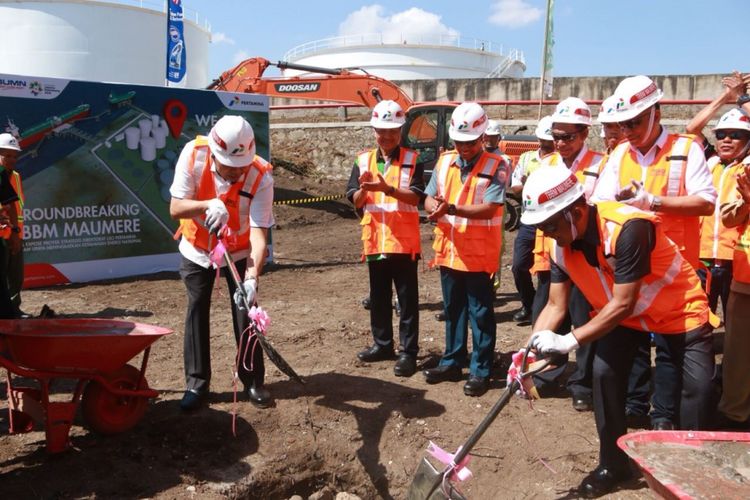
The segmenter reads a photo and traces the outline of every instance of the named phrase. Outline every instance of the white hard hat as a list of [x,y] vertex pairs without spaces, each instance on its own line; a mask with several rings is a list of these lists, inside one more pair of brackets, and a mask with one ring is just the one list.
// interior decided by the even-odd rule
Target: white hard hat
[[373,108],[370,122],[371,126],[375,128],[385,129],[400,128],[405,122],[405,115],[403,110],[399,104],[391,100],[385,100],[380,102]]
[[740,110],[735,108],[722,115],[713,131],[730,129],[737,130],[742,130],[750,132],[750,118]]
[[662,99],[663,93],[649,77],[641,75],[626,78],[618,85],[614,93],[616,100],[614,121],[619,122],[630,120],[657,103]]
[[226,115],[217,121],[209,133],[208,141],[210,150],[219,162],[230,167],[243,167],[252,163],[256,152],[256,147],[253,129],[243,117],[234,115]]
[[487,128],[488,124],[488,118],[484,110],[479,104],[472,102],[466,102],[459,105],[452,113],[449,131],[449,138],[455,141],[472,141],[481,137]]
[[521,223],[528,225],[535,225],[543,222],[570,205],[580,198],[584,193],[583,185],[578,181],[574,173],[567,168],[561,167],[542,166],[532,172],[524,185],[522,197],[523,201],[523,213],[521,217]]
[[0,136],[0,149],[6,149],[18,151],[20,152],[21,150],[20,146],[16,137],[8,133],[2,133]]
[[616,111],[617,97],[613,95],[608,97],[602,102],[600,111],[597,120],[600,123],[616,123],[617,119],[615,116]]
[[576,97],[568,97],[557,104],[555,111],[552,115],[552,123],[576,124],[590,126],[592,122],[590,109],[584,101]]
[[484,133],[485,135],[494,136],[501,136],[502,134],[501,125],[499,121],[490,119],[487,127]]
[[548,115],[541,118],[535,130],[535,135],[538,139],[552,141],[553,139],[551,130],[553,122],[552,120],[552,116]]

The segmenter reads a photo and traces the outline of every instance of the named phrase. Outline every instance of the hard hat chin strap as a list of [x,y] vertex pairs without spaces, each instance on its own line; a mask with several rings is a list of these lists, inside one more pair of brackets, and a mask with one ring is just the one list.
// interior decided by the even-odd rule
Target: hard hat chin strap
[[566,210],[563,212],[563,216],[570,226],[572,235],[572,239],[573,241],[577,239],[578,233],[577,229],[574,223],[572,217],[572,213],[571,215],[570,210]]
[[655,105],[650,108],[651,109],[649,117],[649,125],[644,138],[648,139],[653,131],[655,115]]

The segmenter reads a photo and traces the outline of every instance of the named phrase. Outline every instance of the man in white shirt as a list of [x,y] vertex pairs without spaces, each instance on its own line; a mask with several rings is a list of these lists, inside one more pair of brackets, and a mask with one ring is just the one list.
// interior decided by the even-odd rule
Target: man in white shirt
[[[257,301],[258,281],[267,252],[268,229],[275,223],[272,211],[273,197],[273,181],[270,164],[256,155],[254,132],[248,122],[240,116],[224,116],[212,128],[208,137],[199,136],[185,146],[176,165],[174,181],[170,189],[171,196],[170,215],[181,222],[178,233],[181,237],[179,250],[182,255],[180,274],[187,289],[188,299],[185,329],[184,359],[187,388],[180,406],[185,411],[195,410],[201,406],[208,392],[211,375],[209,337],[211,295],[216,275],[211,263],[210,253],[220,242],[216,234],[221,234],[223,244],[233,257],[240,275],[244,277],[243,287],[250,305]],[[234,331],[241,355],[234,369],[243,383],[249,400],[257,407],[268,407],[271,402],[270,394],[264,387],[264,369],[263,354],[256,337],[249,338],[248,314],[227,269],[223,268],[230,296],[234,296],[232,311]]]

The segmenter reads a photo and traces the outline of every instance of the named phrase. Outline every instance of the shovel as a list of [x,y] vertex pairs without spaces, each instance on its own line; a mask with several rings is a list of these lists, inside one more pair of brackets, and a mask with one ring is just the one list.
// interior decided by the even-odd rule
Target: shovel
[[[454,466],[449,464],[443,471],[438,471],[427,458],[423,458],[416,471],[406,498],[410,500],[467,500],[449,480]],[[521,373],[519,378],[513,379],[489,412],[467,440],[460,448],[453,458],[452,464],[460,464],[466,457],[479,440],[510,400],[513,395],[521,386],[520,380],[528,377],[545,369],[550,363],[549,359],[536,362],[531,366],[527,367],[527,358],[530,348],[530,344],[526,349],[521,365],[521,370],[528,369]]]
[[[255,334],[263,351],[278,369],[295,381],[304,384],[305,382],[285,360],[271,344],[267,339],[264,334],[257,330],[255,324],[251,319],[250,326]],[[227,250],[223,252],[224,260],[236,287],[238,292],[241,296],[245,307],[245,311],[249,311],[252,305],[249,302],[237,269],[230,252]]]

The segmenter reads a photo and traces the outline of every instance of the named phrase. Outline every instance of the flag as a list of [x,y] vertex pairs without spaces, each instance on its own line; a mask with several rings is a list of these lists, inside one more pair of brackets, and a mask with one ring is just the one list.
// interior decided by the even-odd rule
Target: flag
[[553,14],[554,0],[548,0],[547,9],[546,29],[545,38],[544,71],[543,70],[544,78],[543,86],[544,88],[544,94],[548,97],[552,97],[553,73],[553,57],[554,39]]
[[181,0],[168,0],[167,25],[167,50],[166,85],[176,87],[185,87],[186,81],[186,52],[183,27],[183,13]]

